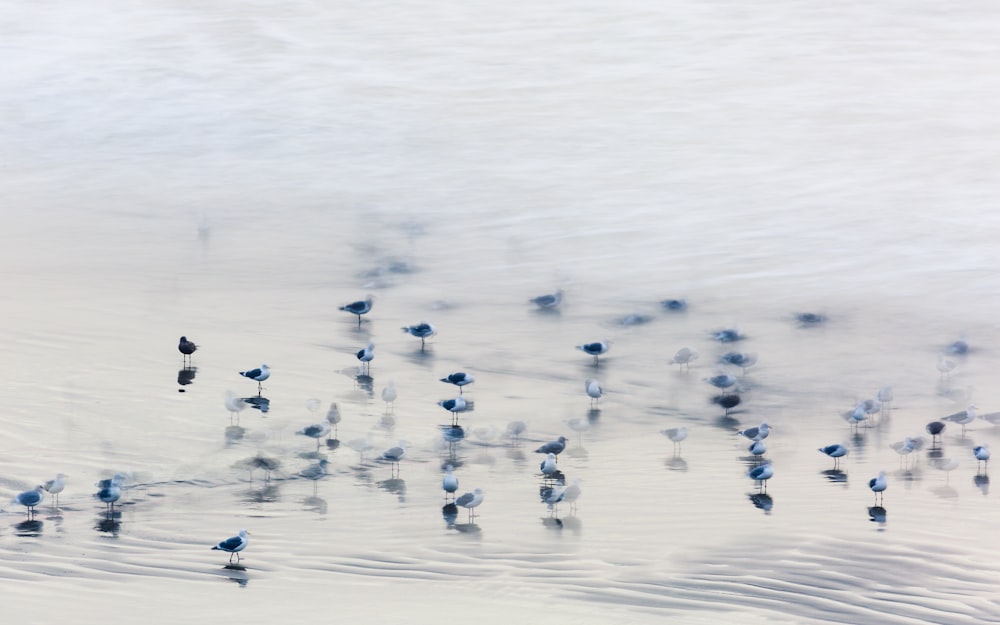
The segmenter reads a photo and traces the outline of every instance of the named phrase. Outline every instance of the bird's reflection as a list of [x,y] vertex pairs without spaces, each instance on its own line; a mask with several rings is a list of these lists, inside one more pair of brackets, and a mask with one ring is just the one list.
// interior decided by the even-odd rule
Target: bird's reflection
[[872,506],[867,508],[867,511],[870,521],[882,524],[886,523],[887,517],[887,510],[881,506]]
[[677,454],[665,460],[665,466],[671,470],[684,472],[688,471],[688,465],[687,461]]
[[412,352],[407,355],[407,359],[413,363],[419,365],[429,366],[433,365],[434,357],[434,353],[428,344],[424,350],[417,350]]
[[178,385],[183,387],[193,383],[197,374],[197,367],[185,367],[178,371],[177,380]]
[[41,535],[44,524],[41,520],[34,519],[30,519],[21,522],[14,525],[15,535],[22,537],[35,537]]
[[457,520],[458,512],[457,506],[453,503],[448,503],[442,507],[442,517],[448,526],[453,526]]
[[95,529],[99,532],[111,534],[117,536],[121,529],[120,512],[115,512],[100,516],[99,515]]
[[847,473],[840,469],[829,469],[820,472],[820,474],[825,476],[830,482],[839,483],[846,483],[848,478]]
[[381,489],[393,494],[397,495],[400,502],[405,502],[406,486],[405,480],[401,478],[396,477],[377,482],[377,486]]
[[244,436],[246,431],[243,427],[236,425],[231,425],[226,427],[224,433],[225,440],[228,442],[235,442],[241,440]]
[[341,441],[336,438],[328,438],[326,441],[327,448],[332,451],[337,449],[340,447]]
[[244,401],[254,409],[261,411],[263,413],[269,412],[270,408],[270,401],[268,398],[261,396],[251,397],[243,398]]
[[243,501],[249,503],[266,503],[275,502],[280,499],[280,491],[278,485],[271,482],[266,482],[261,488],[251,488],[244,492]]
[[563,520],[555,516],[548,516],[541,518],[543,526],[548,529],[563,529]]
[[318,496],[314,496],[306,497],[303,501],[304,509],[311,512],[315,512],[319,514],[327,514],[328,505],[326,500]]
[[249,578],[246,572],[248,570],[243,564],[231,563],[222,567],[223,575],[232,582],[244,587],[248,584]]
[[772,496],[765,493],[753,493],[748,495],[751,502],[755,507],[769,513],[772,509],[774,504]]
[[373,398],[374,394],[374,379],[372,376],[365,374],[358,374],[355,378],[357,388],[365,392],[365,393],[369,398]]
[[988,495],[990,480],[988,475],[984,474],[977,474],[974,478],[974,482],[975,486],[979,488],[984,496]]
[[396,424],[396,418],[392,415],[388,414],[381,416],[377,425],[380,429],[384,430],[388,433],[392,432]]
[[441,430],[443,439],[449,443],[457,443],[465,438],[466,434],[462,426],[449,424],[439,426]]
[[256,455],[237,462],[234,466],[248,470],[250,473],[250,480],[252,483],[255,469],[262,469],[265,473],[265,483],[270,481],[271,477],[271,472],[275,471],[281,466],[281,461],[259,453]]

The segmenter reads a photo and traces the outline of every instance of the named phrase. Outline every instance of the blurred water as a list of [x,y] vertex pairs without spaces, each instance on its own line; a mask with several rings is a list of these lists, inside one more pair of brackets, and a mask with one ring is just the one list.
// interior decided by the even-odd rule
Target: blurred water
[[[363,622],[393,618],[422,623],[457,617],[502,624],[528,616],[577,622],[647,622],[667,616],[690,622],[960,623],[997,621],[993,530],[999,514],[970,450],[1000,434],[986,421],[946,429],[941,447],[901,460],[888,446],[974,401],[982,413],[996,410],[998,276],[994,203],[998,157],[997,8],[989,4],[739,3],[423,3],[262,3],[5,3],[0,29],[0,159],[5,379],[0,485],[3,501],[62,471],[70,477],[59,511],[46,506],[32,525],[17,505],[0,505],[0,593],[12,618],[106,620],[113,608],[140,598],[150,622],[235,615],[250,623],[333,614]],[[562,435],[570,439],[559,468],[584,484],[577,510],[551,514],[539,500],[538,444]],[[728,417],[711,401],[717,356],[732,349],[755,352],[760,360],[741,380],[744,402]],[[435,403],[457,392],[436,380],[457,369],[476,373],[463,441],[450,450],[439,429],[449,415]],[[766,442],[776,471],[764,498],[745,475],[752,462],[736,430],[767,420],[775,429]],[[445,518],[440,482],[445,462],[455,463],[462,493],[480,485],[487,495],[474,524]],[[244,409],[236,429],[222,403],[226,389],[253,398],[256,386],[235,373],[264,363],[272,366],[267,412]],[[840,415],[887,384],[896,390],[892,412],[854,435]],[[131,473],[120,518],[107,520],[91,484],[120,470]],[[339,446],[322,448],[294,431],[321,419],[332,401],[340,407]],[[241,571],[207,548],[243,527],[254,533]],[[973,347],[946,379],[935,368],[936,353],[960,337]],[[411,444],[397,478],[375,457],[402,438]],[[398,328],[424,320],[439,328],[425,352]],[[560,313],[538,313],[526,300],[560,288],[566,292]],[[362,325],[336,308],[368,293],[377,299]],[[866,481],[884,469],[890,473],[884,508],[876,510]],[[370,378],[359,378],[354,353],[371,340],[377,345]],[[837,442],[851,446],[840,473],[815,448]],[[600,339],[613,345],[598,367],[573,346]],[[245,466],[258,453],[281,461],[270,481]],[[174,346],[182,333],[201,345],[188,372]],[[667,363],[685,345],[701,353],[687,373]],[[710,332],[735,325],[747,336],[741,343],[717,345]],[[296,476],[322,455],[331,474],[316,483]],[[658,430],[679,425],[691,432],[676,454]],[[606,392],[595,411],[584,391],[585,378],[597,378]],[[794,323],[796,312],[822,312],[830,321],[807,329]],[[501,436],[512,419],[529,424],[520,446]],[[399,391],[390,415],[379,393],[390,379]],[[687,297],[687,313],[669,313],[658,301]],[[347,443],[368,437],[373,448],[363,460]],[[958,459],[953,472],[937,471],[934,459]]]

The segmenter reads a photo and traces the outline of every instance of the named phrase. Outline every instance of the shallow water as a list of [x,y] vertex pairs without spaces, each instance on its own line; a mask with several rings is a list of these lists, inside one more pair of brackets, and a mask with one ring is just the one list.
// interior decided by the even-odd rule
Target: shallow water
[[[687,622],[942,623],[997,622],[994,495],[971,455],[972,444],[996,444],[1000,431],[985,421],[946,429],[940,447],[901,458],[888,446],[974,401],[982,414],[996,411],[998,274],[993,203],[998,152],[995,8],[989,5],[776,3],[751,10],[740,4],[471,3],[405,7],[366,3],[155,3],[81,5],[5,3],[0,100],[3,214],[5,409],[0,415],[0,593],[10,618],[86,622],[142,615],[149,622],[228,617],[252,623],[322,616],[427,623],[449,617],[504,624],[529,616],[564,622],[650,622],[665,616]],[[571,439],[559,468],[584,487],[576,511],[539,502],[538,445],[561,435]],[[710,401],[717,356],[732,349],[755,352],[760,362],[740,378],[743,402],[730,416]],[[457,393],[437,380],[456,369],[474,372],[463,442],[449,447],[439,430],[450,418],[436,403]],[[775,472],[764,497],[745,475],[753,463],[736,431],[766,420],[775,429],[766,441]],[[442,465],[451,462],[465,492],[479,485],[487,494],[475,523],[443,516]],[[268,412],[246,409],[234,425],[222,403],[226,389],[253,398],[256,385],[235,373],[269,363]],[[10,498],[59,472],[70,476],[58,510],[46,503],[33,524]],[[896,391],[891,411],[854,433],[841,414],[886,384]],[[91,484],[120,470],[130,474],[119,516],[108,520]],[[294,432],[321,419],[334,400],[343,416],[333,444],[322,447]],[[208,548],[243,527],[253,532],[241,568],[225,568],[227,557]],[[961,337],[973,347],[946,378],[934,367],[937,352]],[[402,439],[411,445],[396,477],[376,456]],[[399,328],[423,320],[439,329],[425,351]],[[368,293],[376,300],[362,324],[337,308]],[[851,447],[839,474],[815,448],[836,442]],[[269,481],[244,467],[259,452],[282,462]],[[560,313],[537,312],[526,300],[562,288]],[[371,340],[377,345],[370,378],[360,377],[354,353]],[[866,482],[883,469],[890,475],[884,504],[877,509]],[[201,345],[186,373],[174,345],[182,333]],[[599,366],[573,346],[599,339],[612,342]],[[685,345],[700,352],[688,373],[667,363]],[[330,474],[315,484],[297,475],[322,455]],[[660,430],[680,424],[691,432],[676,454]],[[709,333],[735,324],[746,340],[719,345]],[[597,378],[606,392],[595,410],[583,390],[585,378]],[[529,425],[518,445],[501,435],[512,419]],[[827,314],[820,327],[798,327],[794,312]],[[389,415],[379,392],[392,379],[399,395]],[[686,297],[689,311],[670,314],[658,301]],[[363,459],[348,444],[367,437],[373,448]],[[960,461],[950,473],[933,468],[942,457]]]

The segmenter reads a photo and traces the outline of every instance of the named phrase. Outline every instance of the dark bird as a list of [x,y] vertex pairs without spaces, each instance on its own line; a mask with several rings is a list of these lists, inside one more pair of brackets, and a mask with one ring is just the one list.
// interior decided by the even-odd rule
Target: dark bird
[[848,454],[848,449],[844,446],[840,444],[833,444],[817,449],[822,453],[823,453],[829,457],[834,459],[834,468],[838,468],[839,460],[840,458]]
[[932,443],[940,437],[946,425],[943,421],[931,421],[925,426],[925,430],[932,436]]
[[431,324],[425,321],[418,324],[402,327],[402,331],[408,333],[413,336],[421,339],[421,351],[424,350],[426,339],[436,334],[436,328]]
[[463,387],[476,381],[473,375],[465,372],[455,372],[441,379],[440,381],[456,385],[460,390],[460,395],[462,392],[462,387]]
[[552,294],[542,295],[531,299],[529,302],[535,304],[540,310],[555,310],[560,306],[563,294],[563,290],[559,290]]
[[235,554],[238,563],[241,559],[239,553],[247,547],[248,543],[248,536],[251,534],[245,529],[241,529],[238,535],[226,539],[220,542],[215,546],[210,549],[215,550],[220,550],[231,554],[229,562],[232,563],[232,559]]
[[178,349],[182,353],[182,357],[185,363],[190,363],[190,357],[197,349],[197,345],[193,342],[188,340],[186,336],[181,336],[179,340]]
[[594,342],[576,346],[576,348],[594,357],[594,364],[597,365],[599,356],[605,353],[609,350],[610,346],[607,342]]

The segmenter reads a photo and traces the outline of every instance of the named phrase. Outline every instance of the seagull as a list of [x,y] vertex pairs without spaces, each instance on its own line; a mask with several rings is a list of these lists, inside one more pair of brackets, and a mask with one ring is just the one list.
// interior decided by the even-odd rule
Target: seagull
[[710,378],[705,378],[704,381],[721,390],[725,391],[737,384],[737,378],[727,373],[721,373]]
[[316,439],[317,449],[318,451],[320,444],[320,439],[330,434],[331,428],[329,422],[325,421],[321,421],[321,422],[307,426],[297,431],[296,434],[302,435]]
[[476,487],[473,492],[468,492],[458,497],[455,501],[455,505],[469,509],[469,521],[471,522],[475,515],[473,509],[478,506],[483,502],[484,496],[483,489]]
[[465,411],[468,407],[468,403],[461,395],[457,398],[439,401],[438,405],[452,413],[453,425],[457,417],[457,413]]
[[667,299],[660,302],[661,306],[665,309],[674,312],[679,312],[687,310],[688,305],[687,301],[683,299]]
[[258,382],[258,390],[260,395],[262,387],[261,383],[270,377],[270,371],[269,367],[266,363],[257,368],[239,372],[240,375]]
[[540,470],[543,476],[549,477],[558,471],[558,468],[556,460],[556,454],[550,452],[547,455],[546,459],[541,462],[540,466]]
[[548,488],[543,488],[540,494],[542,502],[547,504],[550,511],[556,511],[557,504],[562,501],[565,493],[565,488],[555,486]]
[[902,440],[889,444],[890,448],[900,455],[901,464],[904,457],[907,456],[915,450],[917,446],[917,442],[914,438],[907,437]]
[[594,342],[576,346],[576,348],[594,357],[594,364],[597,365],[599,356],[605,353],[609,350],[610,346],[607,342]]
[[989,422],[994,425],[1000,425],[1000,412],[995,412],[991,413],[978,415],[979,418]]
[[178,349],[182,354],[182,358],[186,363],[190,363],[190,357],[197,349],[197,345],[191,341],[188,340],[186,336],[181,336],[178,345]]
[[742,400],[738,394],[722,394],[712,399],[712,401],[725,409],[725,415],[730,415],[732,409],[739,405]]
[[543,453],[547,454],[551,453],[557,456],[565,449],[567,438],[561,435],[557,440],[546,443],[535,450],[535,453]]
[[876,503],[877,505],[880,501],[884,501],[884,492],[887,487],[887,475],[885,471],[881,471],[877,477],[870,480],[869,485],[870,489],[875,493]]
[[977,472],[979,468],[979,463],[985,463],[988,468],[988,462],[990,458],[991,454],[989,448],[981,445],[976,447],[972,450],[977,460]]
[[891,403],[895,397],[891,386],[883,386],[876,393],[876,399],[881,405],[881,409],[885,412],[891,411]]
[[826,321],[827,317],[823,314],[819,313],[805,312],[803,313],[796,313],[795,316],[796,320],[803,326],[811,326],[820,324]]
[[834,469],[838,468],[839,459],[847,455],[849,451],[844,445],[838,444],[833,444],[817,449],[822,453],[823,453],[829,457],[834,459]]
[[680,426],[682,427],[670,428],[662,430],[661,433],[669,438],[673,442],[674,450],[676,451],[680,449],[680,443],[688,437],[688,431],[686,427]]
[[526,430],[527,425],[524,421],[516,420],[508,423],[505,431],[505,435],[512,439],[512,443],[517,441],[522,433]]
[[227,390],[225,396],[225,405],[227,409],[231,414],[231,424],[234,416],[238,418],[239,413],[247,407],[247,404],[244,399],[237,396],[231,391]]
[[563,502],[570,504],[570,508],[571,514],[575,512],[576,506],[576,502],[582,493],[581,485],[583,479],[576,478],[571,484],[564,489],[562,499]]
[[402,331],[406,332],[413,336],[421,339],[421,351],[423,351],[425,347],[425,340],[430,337],[436,335],[436,330],[433,325],[425,321],[418,324],[402,327]]
[[328,460],[324,459],[320,459],[316,464],[308,466],[298,474],[305,478],[312,480],[318,480],[327,475],[327,470]]
[[475,382],[475,378],[472,374],[465,372],[454,372],[445,377],[440,379],[441,382],[449,383],[457,386],[460,390],[460,395],[462,392],[462,387]]
[[676,364],[679,366],[679,370],[683,370],[685,367],[690,368],[690,363],[698,358],[698,353],[690,348],[684,347],[677,351],[668,364]]
[[719,360],[721,363],[739,367],[743,370],[743,374],[745,375],[748,369],[757,363],[757,358],[756,354],[739,352],[728,352],[720,356]]
[[251,534],[245,529],[241,529],[237,535],[226,539],[222,541],[210,549],[214,550],[218,550],[231,553],[229,562],[232,563],[233,554],[237,559],[238,564],[240,560],[239,552],[245,549],[248,544],[248,536]]
[[771,464],[763,464],[750,469],[747,475],[766,491],[766,481],[770,479],[774,474],[774,470]]
[[932,436],[932,442],[940,437],[942,432],[945,428],[946,424],[941,421],[931,421],[925,426],[925,430]]
[[46,481],[43,485],[44,490],[53,495],[54,501],[54,505],[58,506],[58,497],[65,487],[65,478],[64,474],[60,473],[54,479]]
[[947,346],[945,351],[949,354],[960,355],[964,355],[968,353],[970,348],[967,342],[962,339],[958,339]]
[[742,340],[744,336],[738,328],[726,328],[724,329],[713,332],[711,336],[716,340],[723,343],[734,342]]
[[357,315],[359,328],[361,324],[361,316],[367,313],[372,309],[373,297],[369,294],[365,300],[355,302],[339,307],[339,310],[345,311]]
[[759,461],[761,457],[767,452],[767,448],[765,444],[762,440],[754,440],[747,449],[749,453],[755,457]]
[[941,418],[941,421],[953,422],[962,426],[962,433],[964,437],[966,426],[974,420],[976,416],[976,406],[973,404],[969,404],[966,410],[955,413]]
[[756,441],[762,440],[768,437],[770,431],[770,427],[765,421],[758,426],[745,429],[737,432],[738,435],[742,435],[749,439]]
[[458,478],[454,474],[452,465],[449,464],[444,467],[446,472],[442,482],[442,487],[446,494],[446,500],[449,495],[453,497],[459,486]]
[[27,507],[29,518],[35,514],[34,508],[42,502],[44,497],[43,495],[44,487],[43,485],[38,485],[32,490],[25,491],[18,494],[15,499],[18,503]]
[[865,405],[863,401],[861,401],[856,404],[855,409],[844,412],[842,416],[853,427],[859,426],[863,422],[867,422],[868,418],[868,414],[865,410]]
[[356,355],[357,359],[362,363],[361,367],[364,371],[366,367],[370,369],[370,362],[374,357],[374,350],[375,346],[373,342],[369,342],[365,348],[357,352]]
[[556,293],[543,295],[530,299],[529,302],[535,304],[540,310],[555,310],[560,306],[563,294],[563,290],[559,289]]
[[398,475],[399,466],[399,462],[405,457],[407,444],[405,440],[399,440],[398,445],[384,451],[381,455],[381,459],[385,461],[390,462],[394,472]]
[[397,392],[395,386],[394,381],[390,380],[381,392],[381,397],[386,405],[386,412],[389,413],[391,407],[397,396]]
[[937,356],[936,369],[940,372],[942,380],[950,376],[956,365],[955,361],[946,357],[944,353],[939,353]]
[[336,402],[332,402],[328,410],[326,417],[327,422],[334,428],[334,436],[337,437],[337,426],[341,420],[341,416]]
[[121,495],[121,485],[124,479],[124,475],[120,474],[116,474],[111,480],[103,480],[98,483],[100,490],[95,494],[101,501],[107,504],[107,512],[112,513],[114,508],[114,503],[118,501]]
[[591,397],[591,405],[594,406],[603,395],[603,391],[598,382],[593,379],[587,379],[585,382],[585,388],[587,395]]

